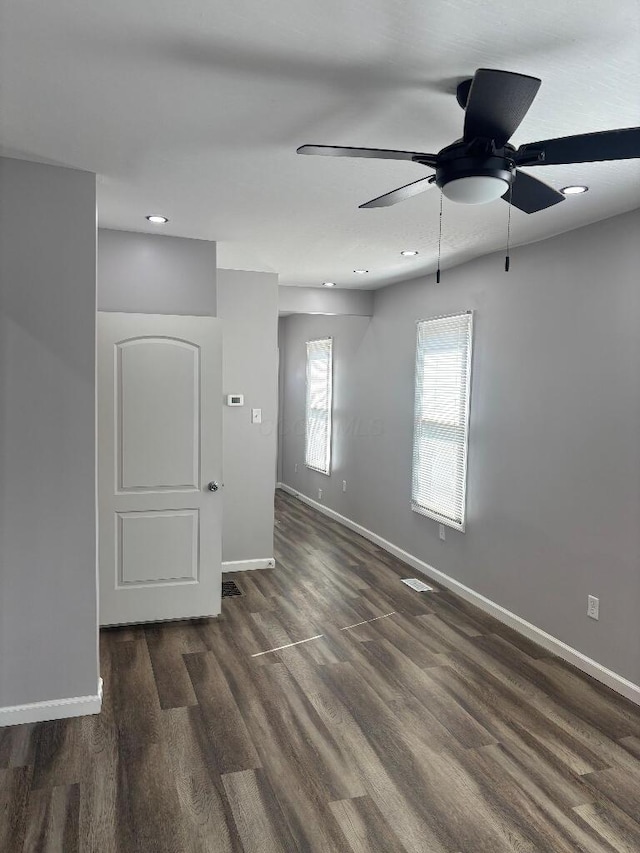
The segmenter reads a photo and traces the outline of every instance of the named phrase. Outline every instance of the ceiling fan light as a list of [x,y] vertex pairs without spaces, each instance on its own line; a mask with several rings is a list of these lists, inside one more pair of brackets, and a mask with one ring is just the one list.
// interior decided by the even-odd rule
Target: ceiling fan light
[[564,195],[575,195],[582,194],[588,191],[588,187],[585,185],[571,185],[563,188],[559,191]]
[[498,177],[487,175],[481,176],[467,176],[454,179],[443,185],[442,191],[445,196],[452,201],[465,204],[484,204],[502,197],[509,188],[508,182]]

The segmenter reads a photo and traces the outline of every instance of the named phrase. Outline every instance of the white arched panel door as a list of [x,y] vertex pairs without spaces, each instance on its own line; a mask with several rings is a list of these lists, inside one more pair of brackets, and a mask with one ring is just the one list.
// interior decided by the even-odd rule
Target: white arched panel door
[[99,312],[98,319],[98,443],[100,624],[122,624],[217,615],[220,611],[221,585],[221,453],[222,443],[221,334],[220,321],[213,318]]

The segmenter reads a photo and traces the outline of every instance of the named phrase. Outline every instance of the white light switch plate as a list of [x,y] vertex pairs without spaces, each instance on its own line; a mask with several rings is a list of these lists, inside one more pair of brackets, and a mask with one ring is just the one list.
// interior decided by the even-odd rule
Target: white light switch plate
[[254,424],[258,424],[262,423],[262,412],[261,408],[251,408],[251,422]]

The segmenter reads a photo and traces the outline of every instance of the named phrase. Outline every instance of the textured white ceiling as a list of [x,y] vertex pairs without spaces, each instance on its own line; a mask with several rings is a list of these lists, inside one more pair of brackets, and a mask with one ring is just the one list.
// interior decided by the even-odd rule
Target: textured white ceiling
[[[519,0],[201,0],[0,0],[0,152],[96,171],[99,177],[99,222],[105,227],[147,231],[146,213],[161,212],[172,220],[160,233],[219,241],[220,266],[277,271],[283,284],[314,286],[328,278],[345,287],[375,287],[435,268],[439,192],[432,191],[391,208],[359,211],[358,204],[421,176],[423,167],[410,163],[296,156],[295,147],[307,142],[436,151],[461,135],[463,115],[454,98],[455,82],[484,66],[537,75],[544,81],[535,103],[512,141],[515,145],[538,139],[640,124],[640,3],[636,0]],[[532,216],[513,210],[513,243],[531,242],[640,206],[640,160],[611,163],[537,168],[536,174],[556,187],[587,182],[590,192]],[[444,267],[494,250],[504,244],[508,209],[504,201],[470,208],[445,202],[443,246]],[[400,258],[403,248],[419,248],[418,258]],[[371,270],[367,277],[352,274],[356,266]]]

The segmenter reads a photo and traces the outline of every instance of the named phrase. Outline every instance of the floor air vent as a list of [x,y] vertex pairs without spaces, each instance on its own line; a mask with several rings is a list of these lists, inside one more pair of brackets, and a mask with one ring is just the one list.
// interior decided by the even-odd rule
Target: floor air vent
[[405,584],[416,591],[433,591],[433,587],[431,587],[422,581],[418,579],[413,578],[401,579],[401,582]]
[[232,596],[243,595],[240,589],[234,581],[222,581],[222,597],[228,597]]

